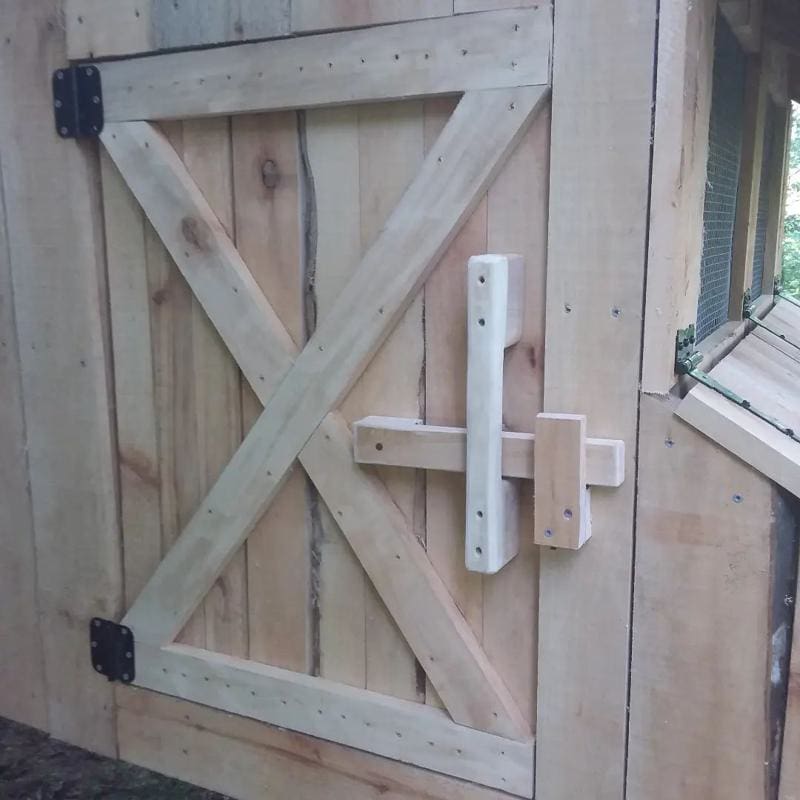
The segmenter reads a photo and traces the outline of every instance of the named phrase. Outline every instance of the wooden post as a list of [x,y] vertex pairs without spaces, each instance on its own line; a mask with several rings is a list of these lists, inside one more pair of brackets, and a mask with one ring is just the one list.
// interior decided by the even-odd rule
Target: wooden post
[[737,201],[732,258],[729,316],[730,320],[741,320],[743,316],[743,299],[745,291],[751,286],[752,280],[759,193],[763,163],[764,133],[767,98],[767,86],[760,56],[751,56],[748,60],[744,106],[743,113],[744,125],[741,154],[741,165]]

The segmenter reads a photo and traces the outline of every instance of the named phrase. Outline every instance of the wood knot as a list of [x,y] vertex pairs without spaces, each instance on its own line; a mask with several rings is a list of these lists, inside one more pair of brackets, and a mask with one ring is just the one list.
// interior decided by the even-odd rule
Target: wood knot
[[273,189],[280,183],[280,175],[277,164],[274,160],[268,159],[262,164],[261,172],[263,183],[267,189]]
[[184,217],[181,223],[181,230],[185,241],[201,252],[205,252],[210,249],[208,241],[208,232],[207,227],[199,220],[193,217]]
[[168,298],[168,290],[165,288],[158,288],[152,295],[152,300],[156,305],[160,305],[164,303]]

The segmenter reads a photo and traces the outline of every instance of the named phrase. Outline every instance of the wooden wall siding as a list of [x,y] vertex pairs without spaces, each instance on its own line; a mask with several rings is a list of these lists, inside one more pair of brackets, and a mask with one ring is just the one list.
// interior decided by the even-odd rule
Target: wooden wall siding
[[631,680],[628,797],[637,800],[657,796],[661,800],[752,800],[774,796],[766,789],[770,745],[767,712],[770,660],[770,609],[774,551],[771,527],[773,491],[768,480],[673,416],[675,400],[643,396],[642,406]]
[[25,423],[23,410],[21,365],[14,319],[13,292],[3,192],[2,162],[0,159],[0,387],[4,388],[0,408],[0,584],[3,588],[3,600],[0,604],[0,627],[6,644],[0,650],[0,686],[12,688],[0,693],[0,715],[43,729],[47,729],[47,700],[45,690],[42,644],[38,630],[36,567],[32,510],[30,502]]
[[[65,62],[65,41],[57,2],[24,3],[2,0],[0,10],[4,30],[0,53],[0,96],[5,113],[0,117],[0,153],[8,235],[7,252],[11,267],[30,481],[30,499],[23,490],[14,500],[13,509],[21,514],[17,545],[24,551],[35,546],[36,608],[39,630],[32,624],[25,636],[41,638],[48,729],[57,737],[106,754],[116,753],[111,689],[107,681],[86,668],[86,633],[90,616],[116,617],[121,610],[121,575],[107,363],[108,347],[102,300],[104,293],[100,207],[93,147],[60,142],[53,131],[50,71]],[[38,679],[34,665],[33,674],[17,675],[3,686],[3,696],[32,690]],[[43,717],[40,698],[29,697],[28,720],[41,724]],[[24,652],[40,646],[29,639],[4,645]],[[32,506],[33,542],[25,525],[29,501]],[[3,404],[13,403],[13,382],[10,396],[4,395]]]
[[[589,435],[624,439],[628,456],[627,474],[633,474],[640,374],[641,336],[655,48],[655,5],[616,0],[590,6],[578,0],[559,0],[555,23],[544,397],[544,411],[587,414]],[[628,480],[617,490],[592,490],[593,538],[579,553],[542,549],[540,586],[536,793],[547,800],[586,797],[616,799],[623,795],[633,543],[634,481]]]
[[674,343],[677,329],[695,322],[700,285],[700,262],[703,239],[703,209],[706,181],[716,0],[687,3],[682,0],[669,0],[660,6],[653,168],[642,378],[643,391],[666,394],[674,383]]

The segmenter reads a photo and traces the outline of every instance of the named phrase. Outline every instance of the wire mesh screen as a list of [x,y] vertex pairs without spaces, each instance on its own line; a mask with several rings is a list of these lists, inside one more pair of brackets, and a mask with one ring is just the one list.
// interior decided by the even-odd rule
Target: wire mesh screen
[[716,30],[706,192],[704,210],[704,235],[701,265],[701,284],[697,317],[697,339],[701,340],[727,321],[729,300],[733,238],[741,154],[746,57],[730,27],[722,15],[718,15]]
[[754,300],[759,297],[766,291],[763,284],[770,194],[770,180],[772,171],[774,134],[777,109],[772,101],[768,99],[765,117],[762,168],[760,180],[753,263],[753,278],[751,288],[751,295]]

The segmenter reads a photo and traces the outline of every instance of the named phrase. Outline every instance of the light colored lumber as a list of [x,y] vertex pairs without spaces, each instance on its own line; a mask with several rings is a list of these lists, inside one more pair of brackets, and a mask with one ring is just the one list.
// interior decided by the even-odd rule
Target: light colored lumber
[[[432,272],[424,287],[425,320],[425,418],[430,424],[466,426],[466,377],[467,345],[466,314],[466,273],[464,266],[471,255],[487,251],[487,200],[483,199],[469,218]],[[425,547],[430,560],[478,640],[483,641],[483,575],[467,571],[464,558],[465,504],[465,475],[449,475],[439,472],[428,472],[425,476],[426,501],[425,516]],[[425,130],[426,148],[429,153],[456,106],[456,98],[433,98],[425,101]],[[444,707],[429,679],[426,688],[426,703]]]
[[66,61],[63,32],[57,23],[61,4],[53,0],[37,3],[4,2],[0,3],[5,38],[0,53],[0,142],[10,262],[14,294],[36,553],[37,609],[43,652],[49,731],[56,737],[104,754],[115,753],[112,694],[108,683],[86,668],[86,625],[93,615],[116,618],[122,607],[121,563],[108,375],[109,346],[105,328],[105,290],[96,165],[83,148],[66,146],[53,134],[50,70]]
[[[352,502],[352,496],[361,496],[362,513],[345,526],[345,532],[401,629],[422,663],[427,663],[425,653],[432,647],[451,653],[460,653],[458,687],[448,683],[453,678],[439,659],[431,660],[428,673],[456,719],[472,719],[476,726],[512,734],[521,730],[516,711],[503,686],[495,685],[490,666],[472,640],[448,594],[441,595],[437,577],[414,539],[408,535],[404,519],[378,526],[388,535],[384,545],[389,546],[393,540],[405,541],[412,567],[406,574],[394,564],[387,575],[380,572],[388,560],[376,559],[371,568],[364,562],[377,543],[374,539],[374,526],[367,531],[363,526],[373,513],[392,516],[397,507],[387,503],[375,482],[366,477],[357,479],[349,448],[349,431],[338,431],[339,421],[331,417],[307,445],[302,460],[309,472],[320,471],[311,478],[318,484],[328,479],[328,505],[339,505],[331,501],[333,489],[342,490],[341,477],[349,471],[352,479],[345,505]],[[148,126],[108,126],[104,138],[135,192],[151,218],[161,225],[163,234],[208,311],[223,328],[224,337],[254,388],[258,391],[261,376],[267,375],[265,368],[277,366],[276,378],[288,369],[292,351],[287,335],[261,293],[245,283],[249,274],[194,187],[187,186],[178,164],[171,160],[168,150]],[[141,638],[162,641],[169,639],[180,626],[205,588],[249,531],[251,522],[240,525],[251,513],[238,501],[224,512],[226,537],[219,536],[220,527],[216,520],[221,508],[216,498],[226,496],[224,477],[207,502],[196,515],[194,524],[201,535],[197,542],[204,552],[203,564],[192,564],[194,551],[192,527],[162,563],[127,620]],[[464,121],[478,119],[491,120],[493,136],[510,136],[504,147],[498,140],[481,139],[481,146],[492,152],[492,158],[501,160],[507,148],[512,146],[518,126],[535,111],[542,94],[537,91],[535,97],[517,97],[511,104],[507,96],[490,93],[494,103],[509,112],[525,111],[524,120],[518,120],[504,133],[487,109],[476,117],[471,109],[455,115],[431,157],[426,162],[427,167],[446,163],[451,141]],[[403,269],[424,268],[424,261],[435,259],[435,252],[426,256],[425,239],[415,235],[413,227],[398,240],[395,231],[398,215],[397,211],[389,221],[379,242],[385,241],[403,262]],[[335,313],[350,327],[355,321],[340,297],[334,311],[312,340],[311,353],[315,361],[323,351],[337,359],[340,367],[348,369],[337,350],[343,338],[323,331]],[[425,628],[431,627],[431,636],[419,627],[419,615],[399,608],[410,596],[422,601],[424,592],[433,592],[432,606],[424,616]],[[370,253],[381,268],[373,271],[369,255],[359,270],[380,283],[380,271],[388,267],[397,276],[393,258],[383,259],[380,246],[374,246]],[[152,150],[151,157],[163,160],[158,171],[143,178],[137,174],[139,148]],[[464,194],[473,194],[461,181],[465,175],[463,162],[456,185],[440,184],[439,207],[446,207],[447,194],[452,191],[465,203]],[[424,215],[424,203],[418,202],[415,189],[424,189],[426,171],[425,167],[399,206],[400,219],[405,202]],[[182,227],[203,257],[195,260],[185,258],[184,245],[174,238],[181,230],[181,219],[194,221]],[[237,452],[227,472],[239,492],[238,464],[249,462],[246,445]],[[261,486],[243,494],[253,504],[256,514],[270,499]],[[409,262],[401,257],[403,236],[409,236],[414,242],[415,258]],[[483,168],[474,189],[491,179],[492,169]],[[360,302],[369,293],[359,279],[354,292]],[[400,307],[391,307],[388,296],[382,306],[388,320]],[[187,582],[185,569],[189,564],[202,570]],[[169,576],[172,569],[178,569],[182,584],[179,588]],[[413,294],[395,285],[395,303],[404,301],[399,295]],[[463,683],[475,681],[483,688],[464,692]],[[465,697],[479,698],[478,707],[464,707]],[[232,300],[243,304],[237,313],[230,313],[228,306]],[[164,196],[181,198],[182,203],[163,205]],[[330,350],[319,351],[317,341],[334,342]],[[359,336],[362,348],[366,337],[363,326],[352,331]],[[218,268],[206,271],[202,265],[211,257]],[[270,465],[264,465],[260,477],[270,480]],[[167,186],[154,186],[154,174],[160,175]],[[183,214],[187,203],[195,208],[195,216]],[[413,590],[401,583],[409,580],[416,582]],[[279,484],[273,479],[267,490],[273,491]],[[229,291],[232,280],[234,289],[242,286],[243,291]],[[262,448],[256,439],[254,446],[262,455]],[[341,459],[342,463],[334,466],[332,458]],[[367,506],[368,502],[374,502],[374,513]],[[329,482],[334,474],[338,478],[334,485]],[[177,216],[175,223],[170,223],[170,214]],[[431,231],[431,245],[438,236]],[[217,313],[215,303],[221,304],[221,313]],[[253,340],[264,345],[251,347]],[[262,419],[270,419],[270,413],[266,412]],[[322,457],[312,451],[322,449]],[[246,441],[254,442],[252,432]],[[245,335],[250,329],[256,336]],[[348,358],[355,355],[351,347]],[[480,129],[472,126],[471,134]],[[327,445],[335,439],[339,444]],[[142,136],[137,146],[137,134]]]
[[[359,134],[358,107],[343,106],[310,110],[304,113],[304,138],[302,143],[306,167],[303,229],[307,248],[304,254],[303,275],[306,286],[307,325],[310,333],[330,310],[353,268],[362,256]],[[363,688],[367,686],[366,633],[367,577],[331,512],[312,485],[311,515],[314,551],[318,560],[315,578],[318,583],[319,642],[318,673],[323,677]]]
[[[800,444],[713,390],[698,384],[682,401],[676,413],[711,439],[795,495],[800,494]],[[797,382],[800,378],[800,364],[757,337],[749,336],[712,371],[711,375],[727,387],[750,401],[754,407],[777,418],[795,430],[800,429],[800,404],[797,397]]]
[[[121,757],[127,761],[245,800],[263,800],[265,788],[279,797],[315,800],[322,792],[332,800],[415,800],[422,795],[433,800],[507,800],[507,794],[319,739],[311,739],[283,729],[200,705],[131,687],[121,687],[117,690]],[[226,753],[223,762],[218,757],[220,752]]]
[[[541,409],[544,366],[542,354],[544,343],[550,116],[547,107],[536,118],[489,190],[487,197],[487,252],[508,251],[523,254],[526,273],[522,333],[519,343],[507,351],[504,372],[504,424],[510,430],[533,430],[535,415]],[[522,536],[518,555],[497,576],[483,576],[483,647],[531,725],[535,729],[537,628],[539,585],[539,549],[529,536]],[[523,487],[520,495],[519,516],[523,529],[533,516],[533,495]]]
[[768,719],[768,698],[773,677],[776,691],[783,678],[776,670],[784,634],[773,617],[772,594],[782,585],[774,581],[776,560],[785,556],[776,546],[781,523],[791,537],[791,527],[774,520],[775,498],[770,482],[674,416],[675,399],[643,396],[640,424],[639,485],[631,667],[628,796],[637,798],[727,800],[775,797],[767,788],[774,761],[774,719]]
[[399,3],[393,0],[316,0],[292,0],[292,32],[304,32],[338,28],[369,26],[423,18],[449,16],[453,9],[453,0],[405,0]]
[[[555,23],[548,254],[546,333],[544,340],[544,412],[586,414],[590,435],[624,440],[630,471],[638,408],[651,139],[656,7],[617,0],[588,4],[578,0],[559,0]],[[629,636],[633,543],[634,482],[629,480],[617,490],[592,492],[592,541],[579,553],[541,548],[540,563],[536,795],[540,798],[576,798],[617,799],[624,794]]]
[[[373,416],[359,420],[353,424],[354,459],[357,463],[394,466],[450,472],[466,472],[466,428],[426,425],[419,420]],[[623,441],[591,438],[586,438],[586,484],[591,485],[618,487],[624,482],[625,450]],[[501,473],[508,478],[534,480],[535,434],[504,430],[501,434],[503,446]]]
[[150,20],[152,0],[64,0],[63,11],[66,30],[67,54],[69,59],[88,59],[148,51],[153,47],[152,30]]
[[773,109],[775,120],[773,133],[772,162],[769,166],[771,172],[768,189],[770,193],[764,259],[763,285],[768,293],[774,285],[775,278],[781,274],[784,237],[785,202],[788,185],[788,166],[792,119],[791,104],[782,107],[777,106]]
[[582,415],[554,414],[541,413],[537,416],[536,427],[537,450],[539,454],[534,463],[535,507],[535,522],[534,539],[537,544],[576,550],[581,548],[591,536],[591,521],[590,498],[587,487],[586,466],[586,417]]
[[[232,118],[232,146],[236,245],[249,270],[283,322],[297,348],[304,342],[303,299],[303,276],[299,268],[300,254],[298,121],[295,112],[282,112],[268,115],[243,115]],[[310,526],[307,511],[307,478],[297,464],[270,508],[259,521],[247,541],[249,658],[280,667],[308,673],[312,666]],[[244,431],[255,422],[263,406],[245,382],[242,399]]]
[[533,741],[515,742],[453,723],[445,712],[372,692],[289,671],[181,645],[154,648],[137,646],[137,685],[328,740],[526,796],[532,795]]
[[101,161],[107,268],[108,272],[110,316],[114,354],[114,379],[122,529],[126,607],[133,603],[161,559],[160,478],[151,334],[150,297],[146,267],[147,249],[144,215],[107,154],[101,153]]
[[521,335],[524,268],[521,256],[485,256],[472,256],[467,263],[467,341],[466,525],[465,564],[470,571],[494,574],[518,554],[519,544],[518,488],[502,477],[503,375],[505,348],[516,343]]
[[644,351],[642,363],[642,387],[646,391],[664,394],[675,384],[674,363],[676,330],[696,321],[700,281],[700,262],[703,244],[703,210],[707,176],[707,161],[714,49],[714,31],[717,0],[700,0],[690,3],[678,0],[661,3],[659,11],[657,76],[650,213],[650,225],[644,328]]
[[89,0],[66,0],[64,8],[68,57],[77,60],[132,54],[167,48],[188,47],[288,35],[290,27],[290,0],[230,0],[224,3],[213,0]]
[[[187,501],[186,514],[191,518],[239,445],[242,434],[241,377],[237,366],[197,299],[192,297],[188,323],[191,330],[191,389],[195,404],[193,449],[197,483],[192,489],[197,493]],[[234,222],[230,119],[220,118],[185,121],[182,126],[182,155],[186,168],[228,234],[232,237]],[[210,589],[204,601],[205,645],[210,649],[232,655],[247,654],[247,576],[244,550],[240,548]]]
[[475,90],[548,84],[551,25],[548,12],[542,7],[411,22],[362,30],[133,59],[106,63],[101,67],[105,122],[168,119],[398,99]]
[[766,78],[760,57],[752,56],[748,58],[743,113],[743,127],[741,149],[741,163],[737,195],[731,269],[729,319],[738,320],[743,319],[743,299],[745,291],[751,288],[752,281],[759,198],[764,147],[764,132],[768,98]]
[[21,366],[15,327],[13,291],[6,224],[2,168],[0,161],[0,516],[0,625],[6,645],[0,649],[0,715],[41,729],[47,729],[47,701],[44,680],[44,664],[37,609],[36,559],[33,521],[28,485],[29,480],[23,407]]
[[[419,170],[424,158],[423,104],[420,100],[363,106],[358,109],[359,164],[358,168],[361,254],[366,253],[380,234],[384,224]],[[341,404],[340,413],[350,423],[368,413],[376,411],[417,416],[421,413],[420,383],[424,366],[423,308],[421,291],[416,297]],[[365,597],[366,689],[409,700],[423,700],[416,659],[374,588],[367,582]],[[386,470],[381,477],[390,495],[403,512],[418,536],[422,531],[422,475],[405,469]],[[336,225],[341,215],[341,197],[337,188],[336,205],[318,209],[318,216],[332,215]],[[349,264],[348,278],[359,259]],[[336,287],[337,294],[346,281],[342,280]]]

